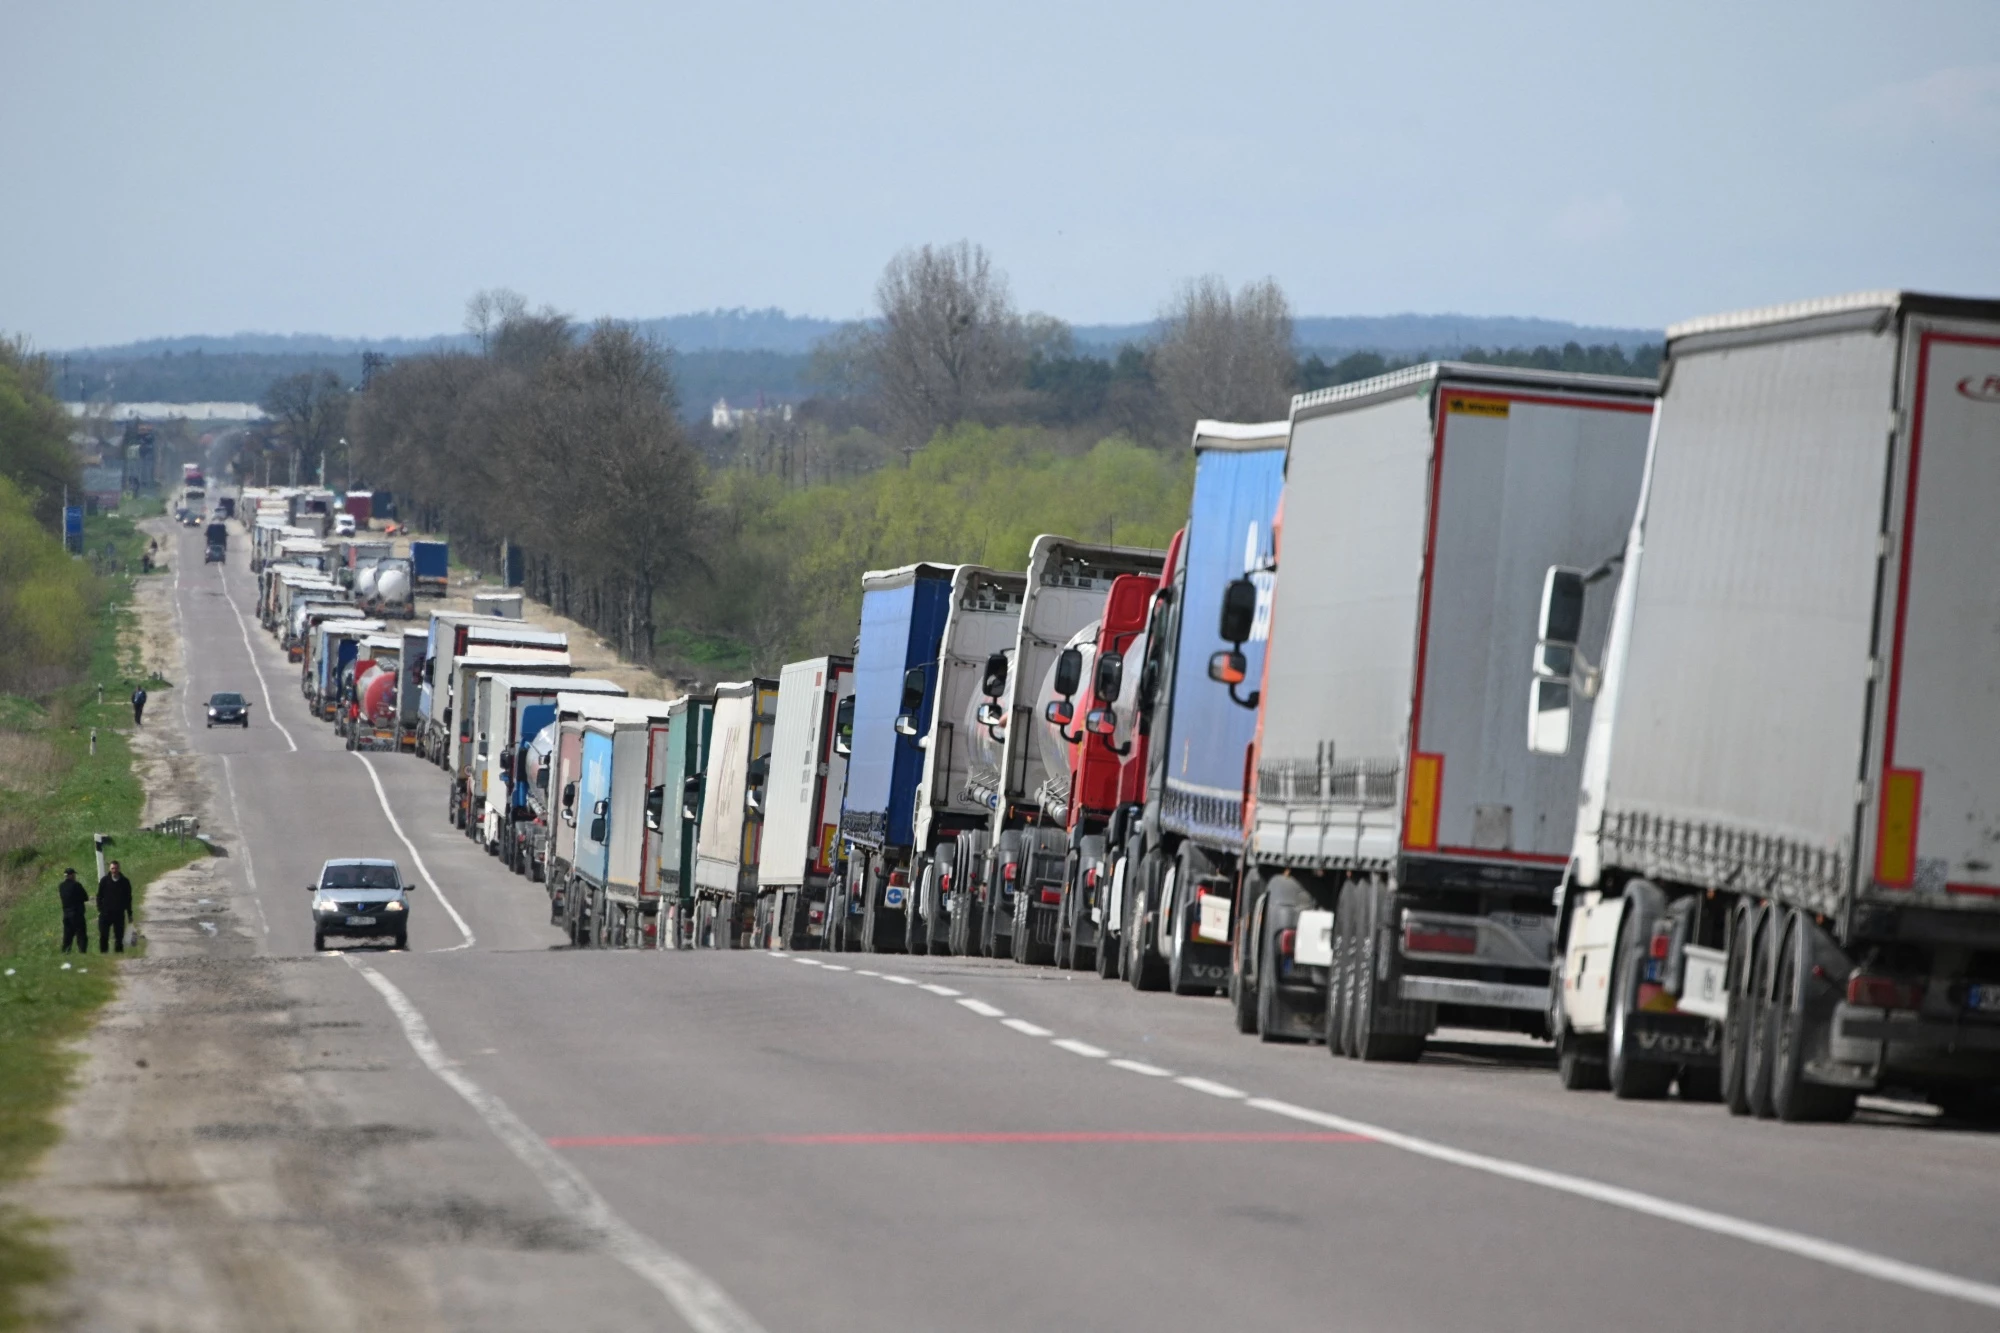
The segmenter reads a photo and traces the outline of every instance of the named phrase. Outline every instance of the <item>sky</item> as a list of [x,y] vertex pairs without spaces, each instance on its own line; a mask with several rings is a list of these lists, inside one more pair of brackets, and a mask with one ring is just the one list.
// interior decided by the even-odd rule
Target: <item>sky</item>
[[173,4],[6,0],[0,59],[0,326],[50,350],[180,334],[250,331],[413,337],[458,329],[473,291],[503,285],[579,317],[646,317],[736,305],[842,318],[866,314],[883,264],[903,246],[968,238],[988,248],[1021,307],[1084,323],[1146,320],[1191,276],[1278,280],[1300,314],[1509,313],[1642,328],[1722,310],[1881,286],[2000,296],[2000,4],[1993,0],[1677,0],[1673,3],[1184,3],[672,3],[662,0]]

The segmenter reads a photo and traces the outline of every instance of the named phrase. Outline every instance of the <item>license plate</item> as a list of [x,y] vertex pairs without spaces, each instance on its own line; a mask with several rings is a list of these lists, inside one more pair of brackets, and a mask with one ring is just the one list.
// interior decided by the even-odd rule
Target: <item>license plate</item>
[[1969,986],[1966,993],[1966,1006],[1970,1011],[1988,1013],[2000,1013],[2000,986],[1982,984]]
[[356,915],[346,917],[346,924],[356,926],[376,924],[375,916],[364,916]]

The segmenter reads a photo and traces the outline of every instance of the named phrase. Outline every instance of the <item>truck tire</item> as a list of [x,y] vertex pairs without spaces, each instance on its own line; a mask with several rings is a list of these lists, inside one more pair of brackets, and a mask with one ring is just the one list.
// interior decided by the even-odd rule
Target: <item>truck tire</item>
[[1739,905],[1730,917],[1725,978],[1727,1009],[1723,1023],[1720,1057],[1721,1095],[1732,1115],[1748,1115],[1750,1110],[1747,1087],[1748,1003],[1748,979],[1752,972],[1751,949],[1755,938],[1756,910],[1746,905]]
[[1356,917],[1361,930],[1354,961],[1355,982],[1352,1020],[1354,1053],[1363,1062],[1414,1062],[1420,1058],[1428,1038],[1428,1005],[1387,997],[1379,973],[1387,926],[1393,914],[1393,888],[1379,880],[1366,885]]
[[929,899],[934,897],[934,884],[926,884],[926,877],[933,875],[933,864],[930,857],[919,853],[913,860],[909,877],[910,885],[907,891],[905,912],[906,924],[905,951],[913,956],[928,956],[930,949]]
[[[1123,959],[1122,940],[1122,920],[1118,920],[1114,929],[1113,905],[1111,901],[1112,885],[1120,881],[1125,859],[1121,856],[1111,862],[1099,894],[1099,925],[1095,964],[1098,977],[1105,980],[1121,979]],[[1120,903],[1118,909],[1121,914],[1124,906]]]
[[[1104,932],[1104,911],[1100,900],[1108,889],[1108,845],[1104,836],[1095,834],[1081,838],[1078,843],[1077,878],[1069,890],[1073,899],[1070,922],[1071,934],[1072,966],[1079,969],[1092,969],[1096,967]],[[1086,876],[1094,870],[1096,878],[1094,884],[1086,883]],[[1089,934],[1088,943],[1082,938]]]
[[1333,933],[1333,960],[1330,969],[1327,1005],[1326,1041],[1330,1055],[1336,1058],[1352,1058],[1354,1054],[1353,1027],[1353,955],[1356,945],[1357,931],[1353,917],[1363,894],[1353,883],[1343,886],[1336,903]]
[[1756,928],[1750,940],[1748,991],[1745,998],[1744,1097],[1748,1113],[1762,1120],[1772,1117],[1771,1096],[1774,1039],[1772,1006],[1769,1001],[1780,920],[1776,909],[1766,905],[1757,909]]
[[1561,1086],[1567,1091],[1605,1091],[1610,1087],[1605,1064],[1599,1049],[1571,1030],[1563,1004],[1563,961],[1560,950],[1550,970],[1550,1010],[1548,1028],[1557,1050],[1557,1070]]
[[1261,1041],[1268,1043],[1288,1043],[1306,1040],[1291,1030],[1287,1003],[1282,994],[1278,972],[1277,943],[1277,930],[1267,928],[1261,930],[1260,961],[1254,980],[1256,1003],[1255,1026]]
[[951,893],[957,882],[958,844],[957,839],[948,839],[940,842],[929,861],[931,910],[926,915],[929,953],[934,956],[944,956],[952,952],[950,936],[954,915]]
[[1254,943],[1263,937],[1264,904],[1260,895],[1248,918],[1239,922],[1235,953],[1238,957],[1237,965],[1232,970],[1230,997],[1236,1031],[1244,1036],[1260,1032],[1261,1000],[1260,983],[1268,964]]
[[1655,921],[1665,912],[1665,897],[1656,887],[1643,879],[1630,881],[1625,890],[1625,907],[1614,951],[1607,1027],[1606,1068],[1613,1096],[1620,1100],[1657,1100],[1667,1094],[1675,1073],[1674,1066],[1637,1059],[1629,1023],[1637,1003],[1637,991]]
[[1787,914],[1787,928],[1781,941],[1772,1019],[1774,1038],[1771,1103],[1774,1116],[1784,1122],[1840,1122],[1853,1118],[1858,1094],[1853,1089],[1827,1086],[1808,1081],[1806,1069],[1816,1018],[1812,1001],[1814,951],[1812,918],[1795,909]]
[[1171,949],[1168,955],[1168,990],[1176,996],[1214,995],[1219,991],[1214,982],[1201,980],[1193,971],[1193,959],[1189,957],[1194,931],[1198,884],[1201,878],[1213,873],[1213,863],[1200,848],[1190,841],[1182,841],[1173,870],[1173,890],[1171,904],[1163,903],[1163,910],[1170,908]]
[[1067,971],[1076,969],[1076,916],[1081,898],[1082,859],[1079,853],[1073,850],[1065,858],[1062,886],[1058,905],[1053,956],[1053,963],[1056,968]]
[[1153,947],[1157,933],[1152,924],[1156,914],[1164,906],[1160,897],[1168,869],[1167,858],[1156,848],[1147,850],[1139,865],[1139,884],[1125,886],[1128,905],[1126,917],[1126,979],[1135,990],[1156,991],[1165,989],[1168,980],[1166,960]]

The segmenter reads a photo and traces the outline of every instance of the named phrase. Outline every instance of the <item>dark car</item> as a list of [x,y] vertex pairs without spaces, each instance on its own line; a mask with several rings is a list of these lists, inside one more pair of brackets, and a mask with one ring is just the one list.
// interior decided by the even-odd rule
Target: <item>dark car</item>
[[205,549],[204,563],[224,563],[226,559],[226,545],[211,542]]
[[220,724],[247,727],[249,723],[249,703],[240,693],[219,692],[212,695],[207,705],[206,715],[208,728]]
[[409,891],[394,860],[345,858],[325,861],[317,881],[307,886],[313,895],[312,910],[316,951],[325,949],[327,937],[389,939],[395,948],[407,948]]

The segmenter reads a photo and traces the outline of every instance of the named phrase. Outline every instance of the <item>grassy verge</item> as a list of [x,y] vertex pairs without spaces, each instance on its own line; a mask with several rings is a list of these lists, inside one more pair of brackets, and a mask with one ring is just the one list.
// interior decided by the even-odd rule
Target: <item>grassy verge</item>
[[[137,829],[144,798],[124,731],[130,727],[129,692],[141,669],[120,650],[119,631],[130,615],[131,576],[105,578],[87,678],[42,699],[0,694],[0,1186],[21,1177],[57,1138],[54,1115],[74,1076],[74,1058],[66,1049],[116,990],[115,967],[96,955],[63,957],[56,885],[64,868],[73,866],[94,891],[93,833],[110,834],[107,856],[118,859],[142,900],[149,881],[199,855],[199,846]],[[34,1220],[13,1209],[0,1210],[0,1330],[22,1326],[21,1295],[26,1287],[60,1275],[62,1263]],[[87,549],[103,552],[107,543],[133,568],[147,541],[127,517],[110,516],[88,520]],[[162,696],[172,684],[150,679],[148,693]]]

